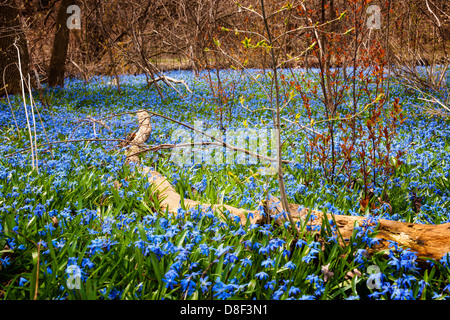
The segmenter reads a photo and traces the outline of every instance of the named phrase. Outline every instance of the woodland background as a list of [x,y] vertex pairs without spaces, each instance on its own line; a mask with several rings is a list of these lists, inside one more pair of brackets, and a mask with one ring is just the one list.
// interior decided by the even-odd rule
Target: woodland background
[[[20,35],[24,69],[28,66],[31,76],[39,76],[41,82],[48,82],[52,86],[63,84],[62,75],[70,77],[81,77],[87,80],[93,75],[144,74],[154,78],[160,71],[171,69],[191,69],[195,71],[245,66],[249,68],[267,68],[270,64],[270,56],[266,50],[245,50],[240,43],[250,34],[230,32],[224,30],[250,30],[261,33],[264,29],[263,21],[247,10],[239,9],[235,2],[228,0],[202,1],[191,0],[105,1],[83,1],[3,0],[1,6],[1,31],[0,46],[2,53],[0,61],[2,67],[17,60],[15,49],[11,45],[13,35]],[[310,0],[289,13],[289,25],[285,26],[281,17],[271,21],[273,30],[298,30],[285,39],[280,52],[285,56],[297,57],[315,40],[311,29],[300,30],[299,28],[317,23],[326,53],[323,62],[318,57],[318,50],[312,50],[298,59],[286,59],[285,67],[320,67],[324,69],[335,66],[345,68],[374,62],[374,57],[364,58],[365,53],[373,47],[382,64],[398,65],[409,70],[413,65],[448,65],[450,30],[449,3],[444,0],[408,0],[394,1],[342,0]],[[58,28],[66,25],[68,7],[75,4],[81,8],[81,29]],[[368,5],[378,5],[381,9],[381,28],[369,30],[366,25]],[[234,61],[214,50],[217,40],[223,50],[233,57]],[[280,1],[267,1],[266,7],[276,7],[280,5]],[[255,5],[254,1],[241,1],[243,7]],[[343,12],[347,13],[342,19],[336,20]]]

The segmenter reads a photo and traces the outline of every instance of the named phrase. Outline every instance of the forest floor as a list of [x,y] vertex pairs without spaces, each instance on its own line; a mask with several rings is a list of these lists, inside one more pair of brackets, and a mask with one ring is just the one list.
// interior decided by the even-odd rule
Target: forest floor
[[[180,208],[176,216],[162,210],[147,177],[133,166],[126,165],[122,142],[139,128],[135,112],[143,108],[164,116],[151,117],[152,133],[146,145],[152,146],[210,140],[167,118],[176,120],[251,149],[256,136],[259,145],[253,150],[273,158],[272,141],[273,124],[270,111],[260,109],[271,105],[262,88],[270,87],[260,70],[249,70],[263,85],[258,87],[250,77],[238,71],[222,70],[222,89],[217,91],[217,78],[212,77],[214,93],[220,92],[222,99],[214,95],[206,72],[197,76],[191,71],[170,71],[167,76],[185,80],[192,93],[181,84],[147,86],[145,76],[120,76],[120,92],[109,77],[93,77],[89,83],[68,78],[64,89],[43,89],[43,102],[37,91],[33,93],[36,109],[28,108],[26,114],[20,94],[0,101],[0,249],[0,299],[7,299],[292,299],[447,299],[450,295],[450,269],[448,256],[419,265],[417,255],[392,243],[391,249],[369,255],[370,248],[376,241],[376,229],[357,228],[348,246],[341,246],[330,228],[311,230],[298,239],[287,229],[268,224],[242,226],[232,214],[223,219],[210,210]],[[366,134],[371,108],[363,109],[370,101],[368,97],[360,97],[358,123],[362,129],[358,146],[374,157],[355,156],[351,165],[346,162],[345,152],[350,133],[348,123],[335,127],[335,158],[330,157],[329,141],[308,129],[299,130],[298,124],[309,125],[323,137],[329,134],[322,103],[308,92],[308,109],[301,95],[286,89],[282,98],[287,104],[283,114],[284,159],[291,162],[284,166],[287,200],[300,206],[340,215],[351,215],[433,225],[450,222],[450,120],[424,113],[417,105],[424,106],[417,94],[393,83],[391,89],[392,105],[395,97],[405,119],[397,124],[388,148],[384,142],[382,128],[393,125],[390,113],[376,121],[377,149],[371,151]],[[197,148],[180,153],[168,148],[140,154],[141,163],[164,175],[182,197],[204,203],[224,204],[249,210],[259,210],[260,201],[270,194],[279,197],[278,183],[269,162],[217,148]],[[386,158],[393,170],[386,172],[376,167]],[[339,116],[351,112],[351,103],[340,105]],[[36,141],[37,153],[30,152],[30,136]],[[290,84],[290,74],[286,71],[284,83]],[[314,80],[314,75],[301,74],[306,79]]]

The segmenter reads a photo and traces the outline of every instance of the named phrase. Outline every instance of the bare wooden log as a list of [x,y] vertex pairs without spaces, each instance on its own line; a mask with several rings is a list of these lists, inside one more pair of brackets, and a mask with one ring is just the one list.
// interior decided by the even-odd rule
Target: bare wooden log
[[[376,227],[375,238],[379,239],[378,244],[374,245],[372,251],[377,251],[389,249],[390,241],[394,241],[401,247],[408,248],[417,253],[418,257],[439,260],[445,255],[450,252],[450,223],[435,225],[409,223],[384,219],[376,219],[376,224],[368,220],[367,217],[329,214],[314,210],[310,214],[308,220],[309,208],[304,208],[297,204],[289,204],[294,220],[299,221],[307,221],[307,225],[312,226],[322,225],[324,217],[329,221],[333,220],[339,233],[338,239],[342,245],[346,245],[354,232],[355,223],[359,226],[363,226],[364,222],[369,226]],[[265,206],[268,214],[272,216],[280,215],[282,211],[278,199],[272,198]],[[283,223],[285,219],[281,217],[275,222],[279,225]]]
[[147,141],[150,136],[152,129],[150,121],[151,116],[145,111],[138,111],[137,114],[139,126],[138,130],[134,136],[132,141],[132,146],[127,151],[127,162],[139,163],[139,159],[138,154],[140,150],[140,145],[143,145]]
[[[368,221],[367,217],[327,214],[316,210],[310,212],[308,208],[304,208],[297,204],[289,204],[289,209],[295,222],[304,222],[310,226],[322,225],[324,219],[333,220],[337,231],[339,231],[339,243],[346,246],[354,231],[355,226],[361,226],[365,223],[376,228],[376,237],[380,241],[370,250],[375,251],[388,249],[391,241],[395,241],[399,247],[408,248],[417,253],[419,258],[428,258],[439,260],[450,251],[450,223],[435,225],[431,225],[408,223],[377,218],[376,222]],[[242,209],[227,205],[207,204],[184,198],[185,209],[193,208],[201,205],[203,209],[210,208],[217,213],[222,214],[227,210],[232,214],[239,217],[241,224],[245,225],[250,216],[250,223],[258,224],[267,223],[269,217],[276,217],[275,224],[282,226],[288,216],[283,214],[282,208],[279,199],[272,197],[267,201],[260,202],[266,210],[262,212]],[[162,209],[176,215],[181,205],[181,197],[167,179],[159,173],[147,167],[141,167],[142,172],[148,175],[149,180],[155,188]],[[137,155],[139,148],[150,136],[151,129],[149,114],[144,110],[137,113],[140,127],[133,141],[133,145],[128,152],[129,157],[127,161],[139,164],[139,159]]]
[[[166,178],[158,172],[154,171],[147,167],[143,167],[142,172],[148,175],[149,182],[156,187],[155,192],[157,193],[161,208],[168,211],[170,213],[176,214],[181,205],[181,196],[176,192],[174,188]],[[244,209],[237,208],[227,205],[209,204],[201,203],[201,202],[188,199],[184,199],[184,205],[186,209],[198,207],[200,204],[204,210],[210,208],[215,212],[222,214],[227,210],[232,214],[239,217],[242,224],[247,223],[247,215],[250,213],[254,215],[250,222],[253,223],[258,223],[262,217],[255,211],[248,211]]]

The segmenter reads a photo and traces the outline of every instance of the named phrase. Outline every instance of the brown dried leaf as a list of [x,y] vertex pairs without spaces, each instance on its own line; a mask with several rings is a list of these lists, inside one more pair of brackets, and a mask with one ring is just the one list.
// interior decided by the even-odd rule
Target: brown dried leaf
[[58,221],[57,217],[53,216],[52,219],[52,224],[54,228],[57,228],[59,224],[59,219]]
[[361,276],[361,272],[357,269],[356,268],[351,271],[347,272],[346,277],[345,275],[345,279],[350,279],[356,276]]
[[326,264],[328,265],[323,265],[321,268],[321,270],[324,275],[324,282],[327,282],[330,277],[331,279],[334,275],[334,274],[331,270],[330,272],[329,265],[331,264]]

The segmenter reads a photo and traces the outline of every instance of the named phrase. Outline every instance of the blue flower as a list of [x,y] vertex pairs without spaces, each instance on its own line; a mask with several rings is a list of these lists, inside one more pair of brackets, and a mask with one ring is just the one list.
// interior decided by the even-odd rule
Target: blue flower
[[274,290],[274,285],[276,284],[276,280],[270,280],[272,281],[268,281],[265,285],[264,287],[267,291],[267,289],[271,289]]
[[301,239],[300,239],[296,242],[295,246],[300,248],[304,245],[307,245],[307,242],[305,240]]
[[19,286],[22,287],[27,283],[29,282],[28,280],[22,277],[20,277],[19,282]]
[[38,204],[35,208],[34,210],[34,214],[38,217],[42,217],[45,212],[46,211],[44,206],[42,204]]
[[218,234],[214,237],[210,239],[214,241],[220,242],[224,236],[223,234]]
[[305,279],[309,281],[312,284],[316,284],[320,282],[321,280],[318,276],[318,275],[313,274],[309,274]]
[[288,261],[284,266],[285,267],[292,270],[295,270],[296,266],[297,267],[292,261]]
[[251,259],[247,258],[243,258],[242,260],[241,258],[241,262],[242,266],[247,267],[245,266],[250,265],[251,267],[252,263]]
[[266,273],[262,271],[258,273],[254,276],[257,278],[261,280],[266,279],[270,276]]
[[314,255],[319,252],[319,250],[312,248],[311,248],[306,256],[302,257],[302,261],[306,262],[307,263],[308,263],[317,257]]
[[230,250],[230,249],[234,248],[232,246],[228,246],[224,247],[220,246],[220,247],[216,249],[215,255],[218,257],[219,257]]
[[47,274],[52,274],[53,272],[50,267],[47,267]]
[[228,262],[233,263],[239,260],[238,256],[234,253],[229,253],[226,255],[226,259],[225,260],[227,264]]
[[262,247],[260,248],[258,253],[261,255],[268,254],[270,251],[268,247]]
[[196,288],[196,283],[191,279],[192,277],[187,275],[180,283],[181,285],[182,291],[185,292],[187,291],[188,296],[189,295],[193,293],[195,286]]
[[199,245],[200,253],[203,255],[208,256],[209,254],[209,246],[203,243]]
[[275,291],[272,296],[272,300],[279,300],[283,294],[285,292],[281,289],[279,289]]
[[[423,291],[425,287],[425,286],[429,286],[431,285],[424,280],[420,280],[419,282],[418,280],[419,287],[420,285],[419,290],[417,296],[421,296]],[[448,285],[444,288],[443,292],[445,289],[445,288],[449,287],[449,285]],[[450,292],[450,290],[447,289],[448,292]]]
[[443,266],[448,268],[450,265],[449,260],[450,262],[450,253],[446,253],[440,260],[440,262]]
[[266,268],[269,267],[274,267],[275,259],[271,259],[269,258],[265,260],[261,263],[261,266]]
[[354,261],[357,263],[364,264],[363,256],[364,258],[367,255],[367,251],[364,249],[358,249],[354,258]]
[[189,269],[190,270],[191,270],[199,266],[199,263],[195,262],[194,262],[190,264]]
[[0,258],[0,261],[1,265],[6,266],[10,265],[10,257],[6,256],[8,257],[2,258],[4,259]]
[[166,283],[166,288],[173,289],[173,286],[178,284],[175,280],[178,276],[177,272],[175,270],[171,269],[165,274],[165,275],[162,281]]
[[112,241],[109,239],[97,238],[99,239],[95,239],[91,240],[91,244],[88,245],[87,248],[91,249],[90,252],[91,255],[93,255],[98,252],[103,252],[103,249],[110,250],[110,246],[119,243],[116,241]]
[[207,281],[209,277],[209,276],[204,277],[206,278],[200,278],[200,283],[202,291],[204,294],[207,290],[208,292],[208,288],[211,284],[212,283]]
[[301,300],[315,300],[315,297],[311,295],[303,295],[298,299]]
[[301,290],[298,288],[294,286],[291,286],[289,290],[289,296],[295,295],[299,293],[300,293]]
[[398,258],[397,258],[392,250],[390,250],[389,255],[390,260],[387,265],[395,266],[398,272],[402,267],[405,271],[409,271],[418,272],[417,261],[416,263],[417,256],[413,251],[412,253],[409,249],[405,249],[400,253],[400,257]]
[[383,293],[378,291],[376,291],[368,295],[368,298],[373,299],[371,298],[376,299],[379,297],[383,295]]
[[116,288],[112,288],[109,293],[108,296],[109,299],[111,300],[120,299],[122,294],[122,291],[117,290]]
[[439,293],[435,292],[432,297],[433,300],[437,300],[442,298],[442,294],[437,294]]
[[238,235],[242,236],[246,234],[246,232],[242,227],[241,225],[240,228],[238,230],[233,232],[232,235],[234,236],[238,236]]
[[395,287],[391,295],[391,299],[396,300],[412,300],[414,299],[412,289],[402,289],[397,287],[396,289]]
[[91,262],[89,258],[83,258],[82,262],[81,266],[82,264],[82,267],[88,266],[89,268],[90,269],[94,267],[94,263]]
[[214,296],[220,299],[226,299],[232,296],[233,289],[234,290],[240,287],[234,284],[224,284],[220,279],[220,277],[217,277],[216,281],[213,287],[213,291],[215,292],[213,296]]

